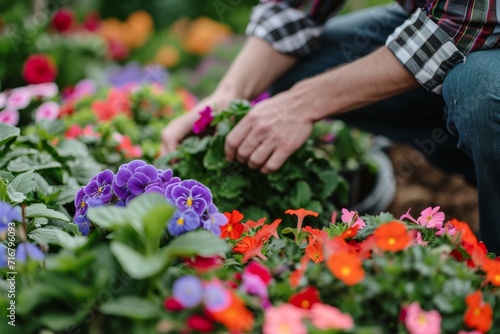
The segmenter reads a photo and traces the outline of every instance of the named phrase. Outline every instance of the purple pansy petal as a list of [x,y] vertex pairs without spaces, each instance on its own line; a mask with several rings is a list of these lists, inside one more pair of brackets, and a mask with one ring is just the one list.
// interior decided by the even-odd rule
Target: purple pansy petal
[[2,243],[0,243],[0,268],[4,268],[7,267],[8,263],[8,251],[6,246]]
[[36,246],[35,245],[28,242],[20,242],[16,250],[16,259],[20,262],[25,262],[29,259],[27,258],[38,261],[42,261],[45,257],[45,254]]
[[179,235],[193,230],[199,227],[200,223],[200,219],[198,214],[194,210],[188,209],[184,211],[176,211],[176,212],[169,222],[167,227],[170,234],[174,236],[178,236]]
[[147,186],[150,180],[149,179],[146,175],[138,173],[135,173],[129,180],[127,184],[127,186],[130,192],[134,195],[138,195],[144,192],[145,187]]
[[78,215],[74,220],[75,224],[79,225],[78,226],[79,231],[85,236],[89,234],[90,223],[89,219],[86,216],[82,215]]
[[148,177],[149,180],[152,181],[156,181],[159,177],[158,170],[154,167],[151,165],[145,165],[147,166],[142,166],[137,168],[135,171],[135,173],[141,173]]
[[173,296],[182,306],[186,308],[190,308],[195,306],[199,304],[202,300],[203,294],[203,286],[201,280],[197,277],[192,275],[188,275],[180,278],[175,281],[173,285]]
[[194,186],[191,190],[191,195],[195,198],[202,198],[207,203],[211,203],[212,201],[212,195],[210,191],[207,187],[203,186]]
[[227,290],[219,281],[208,282],[208,283],[204,284],[204,289],[203,300],[204,304],[208,311],[213,312],[217,312],[226,309],[230,305],[231,299],[230,293]]

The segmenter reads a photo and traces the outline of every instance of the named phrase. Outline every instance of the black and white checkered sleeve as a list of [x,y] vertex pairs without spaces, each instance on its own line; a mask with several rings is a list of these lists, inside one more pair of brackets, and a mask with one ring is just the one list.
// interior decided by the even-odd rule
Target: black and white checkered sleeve
[[440,95],[442,84],[446,75],[457,63],[465,61],[465,56],[459,51],[451,37],[433,21],[429,19],[426,13],[419,8],[415,13],[392,33],[386,41],[386,45],[399,60],[414,76],[419,83],[427,89]]
[[284,53],[303,57],[309,55],[318,48],[318,39],[321,33],[322,27],[300,10],[295,8],[289,7],[286,3],[280,2],[262,2],[253,9],[251,16],[250,22],[247,27],[246,32],[247,36],[255,36],[269,42],[275,50]]

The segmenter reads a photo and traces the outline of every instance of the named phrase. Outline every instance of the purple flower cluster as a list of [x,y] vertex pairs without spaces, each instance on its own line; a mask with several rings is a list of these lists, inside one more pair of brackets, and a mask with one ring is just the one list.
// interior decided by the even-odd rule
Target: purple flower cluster
[[16,221],[20,222],[22,219],[20,212],[19,207],[12,207],[9,203],[1,201],[0,202],[0,233],[7,230],[8,226],[8,224],[14,221]]
[[116,175],[109,170],[104,170],[91,179],[88,184],[80,189],[77,194],[74,202],[76,211],[74,221],[78,226],[83,235],[88,235],[91,224],[86,215],[89,207],[107,205],[125,206],[133,199],[141,194],[154,192],[164,195],[169,202],[176,207],[177,211],[167,225],[167,229],[171,235],[176,236],[201,227],[217,235],[221,235],[220,226],[227,224],[227,218],[220,212],[212,201],[212,194],[208,188],[196,180],[183,180],[173,176],[172,170],[161,170],[141,160],[134,160],[119,167]]
[[187,275],[179,278],[174,282],[173,287],[172,296],[183,308],[192,308],[202,303],[211,312],[217,312],[226,309],[230,304],[231,299],[229,291],[223,286],[221,282],[216,280],[204,282],[197,277],[192,275]]

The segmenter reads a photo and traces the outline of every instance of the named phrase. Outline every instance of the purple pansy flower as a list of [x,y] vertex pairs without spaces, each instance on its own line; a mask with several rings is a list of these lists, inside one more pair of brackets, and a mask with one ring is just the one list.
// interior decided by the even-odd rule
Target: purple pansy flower
[[8,224],[12,222],[13,221],[21,221],[22,219],[19,209],[19,207],[12,207],[9,203],[0,201],[0,232],[7,230],[8,226]]
[[103,203],[108,203],[112,200],[113,196],[112,185],[115,175],[111,170],[107,169],[95,175],[83,189],[83,192],[91,198],[97,198]]
[[176,280],[173,285],[173,296],[183,307],[188,308],[194,307],[200,303],[202,299],[203,295],[203,286],[201,281],[198,277],[191,275],[186,275]]
[[[198,182],[194,180],[186,180],[177,184],[170,189],[170,195],[171,199],[180,210],[193,209],[197,214],[201,216],[208,206],[212,201],[212,196],[210,190],[205,186]],[[167,187],[167,191],[168,191],[170,187]]]
[[28,242],[22,242],[18,244],[16,251],[16,260],[20,262],[27,262],[28,258],[34,260],[38,261],[42,261],[45,257],[45,254],[35,245]]
[[83,234],[81,235],[87,235],[89,234],[89,230],[91,223],[89,219],[86,216],[82,215],[78,215],[74,220],[75,224],[79,225],[78,226],[79,231]]
[[208,205],[207,214],[207,218],[203,222],[203,228],[211,232],[217,236],[220,236],[221,233],[220,226],[227,224],[228,220],[226,216],[218,211],[218,208],[212,203]]
[[164,171],[160,169],[158,169],[159,179],[155,182],[154,183],[150,183],[145,189],[145,193],[155,192],[164,195],[167,187],[172,184],[175,184],[180,182],[182,180],[178,177],[173,177],[173,173],[171,169],[168,169]]
[[156,182],[159,178],[158,170],[154,166],[147,164],[141,160],[134,160],[129,163],[120,166],[112,185],[114,191],[119,198],[124,200],[127,203],[138,195],[144,193],[148,185]]
[[88,208],[88,204],[87,202],[89,198],[89,196],[84,193],[84,187],[82,187],[77,193],[74,201],[75,209],[76,209],[75,213],[75,217],[79,216],[80,215],[86,215]]
[[204,293],[203,298],[204,304],[207,310],[211,312],[217,312],[226,309],[229,305],[231,301],[231,297],[230,294],[219,281],[212,281],[204,284]]
[[172,236],[177,236],[186,232],[192,231],[200,226],[200,217],[193,209],[188,209],[183,211],[176,211],[174,215],[169,222],[167,227],[169,232]]
[[212,110],[210,106],[208,106],[199,112],[200,117],[193,125],[193,132],[196,134],[203,133],[210,124],[212,122],[213,118]]
[[6,246],[2,243],[0,243],[0,268],[4,268],[7,267],[8,263],[8,253],[7,246]]

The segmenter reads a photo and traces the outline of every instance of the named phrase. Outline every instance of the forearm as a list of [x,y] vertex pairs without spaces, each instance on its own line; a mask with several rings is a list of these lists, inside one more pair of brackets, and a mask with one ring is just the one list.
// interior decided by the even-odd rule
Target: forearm
[[249,37],[244,46],[237,57],[233,62],[228,71],[217,87],[216,92],[225,95],[229,94],[235,98],[250,99],[254,98],[263,91],[283,73],[297,62],[297,58],[277,52],[267,42],[255,37]]
[[369,55],[351,63],[336,68],[324,73],[303,81],[293,87],[291,92],[294,96],[295,101],[303,101],[303,106],[310,114],[311,120],[318,120],[327,116],[349,111],[359,108],[418,87],[419,85],[415,79],[403,66],[386,47],[382,47]]

